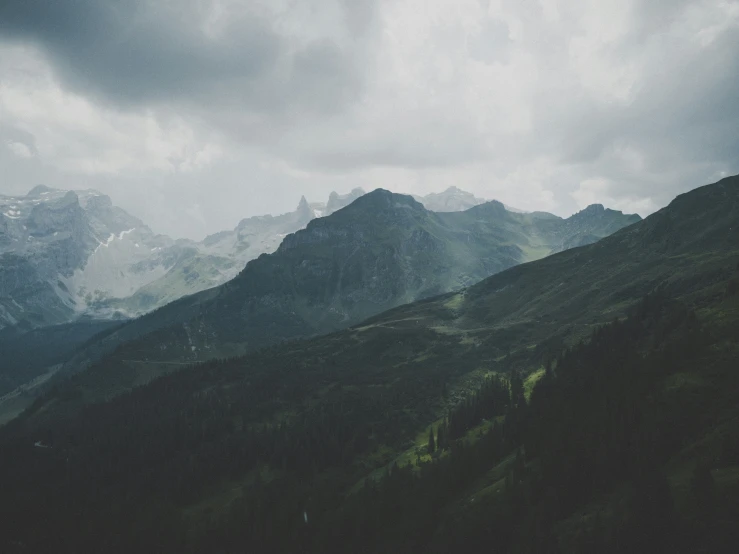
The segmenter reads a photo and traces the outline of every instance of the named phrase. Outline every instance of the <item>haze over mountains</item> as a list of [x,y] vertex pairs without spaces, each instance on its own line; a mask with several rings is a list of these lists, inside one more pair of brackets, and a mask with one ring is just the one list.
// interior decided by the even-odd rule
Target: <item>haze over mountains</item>
[[[729,552],[714,545],[733,545],[737,470],[736,337],[739,320],[739,178],[733,177],[677,197],[669,206],[594,243],[517,265],[513,255],[528,255],[516,240],[551,237],[547,247],[560,249],[575,226],[588,238],[605,210],[591,208],[555,225],[552,216],[513,214],[494,202],[456,213],[430,213],[410,197],[377,190],[288,238],[275,253],[254,260],[230,283],[177,302],[109,334],[156,319],[186,322],[144,336],[37,398],[33,406],[0,432],[0,443],[11,455],[0,458],[7,492],[0,504],[8,531],[25,544],[48,546],[64,530],[95,520],[90,533],[70,536],[70,550],[105,548],[114,534],[133,549],[152,544],[186,544],[196,552],[218,544],[291,551],[309,542],[309,551],[487,551],[494,536],[507,552],[587,552],[591,544],[608,545],[609,528],[632,541],[665,541],[665,529],[689,529],[683,539],[694,551]],[[443,254],[450,247],[466,274],[509,263],[508,268],[464,289],[398,306],[333,334],[275,345],[243,356],[189,367],[160,363],[174,347],[180,356],[232,340],[263,339],[259,327],[286,338],[331,328],[321,317],[335,317],[347,325],[366,316],[368,303],[386,308],[396,298],[419,298],[460,278]],[[710,516],[692,508],[706,486],[711,491],[701,505],[715,507]],[[707,486],[694,482],[703,463],[710,463]],[[30,512],[50,524],[40,529],[24,517]],[[311,513],[311,534],[307,540],[303,514]],[[475,255],[495,244],[487,259]]]
[[739,528],[739,0],[601,2],[597,0],[469,1],[75,0],[0,0],[0,554],[738,554]]
[[515,265],[540,258],[554,252],[592,242],[640,219],[636,216],[629,216],[595,205],[567,219],[541,213],[519,214],[507,211],[500,202],[491,201],[462,212],[431,212],[410,197],[379,189],[356,199],[352,204],[330,216],[312,221],[307,228],[286,237],[274,254],[251,261],[238,276],[225,285],[182,300],[124,327],[119,333],[127,338],[144,334],[143,330],[162,327],[179,338],[156,337],[157,349],[146,356],[173,360],[201,359],[256,348],[285,339],[323,333],[342,328],[393,307],[474,284],[481,279]]
[[[496,201],[484,202],[454,187],[423,200],[445,212],[431,212],[413,198],[379,189],[367,195],[359,188],[346,195],[332,194],[324,205],[302,199],[294,213],[246,218],[234,230],[213,234],[198,243],[156,235],[138,219],[113,206],[109,198],[94,191],[68,192],[39,187],[23,198],[4,198],[5,228],[1,258],[3,323],[0,345],[6,352],[5,367],[0,383],[0,394],[19,388],[12,398],[16,410],[24,404],[15,401],[57,373],[61,376],[78,371],[118,347],[117,359],[154,360],[181,363],[237,354],[285,340],[338,330],[398,305],[465,287],[506,268],[596,240],[640,219],[595,205],[566,219],[545,213],[517,214]],[[136,315],[143,316],[117,328],[109,324]],[[93,340],[95,333],[106,329],[106,336]]]
[[210,235],[200,242],[157,235],[141,221],[113,205],[110,198],[94,190],[64,191],[38,185],[23,197],[0,196],[0,320],[0,328],[14,326],[24,329],[67,322],[81,315],[104,319],[132,317],[149,311],[183,296],[218,285],[234,277],[248,261],[276,249],[285,236],[302,228],[313,218],[329,215],[365,193],[361,188],[344,195],[332,193],[326,203],[308,203],[303,197],[295,211],[277,216],[257,216],[244,219],[233,229]]
[[235,229],[210,236],[199,242],[158,235],[140,220],[112,205],[110,198],[93,190],[63,191],[38,185],[24,197],[0,196],[0,254],[3,262],[0,266],[0,328],[15,325],[26,328],[63,323],[82,315],[98,318],[119,318],[139,315],[185,295],[218,285],[234,277],[248,261],[263,253],[273,252],[285,236],[303,227],[312,219],[335,211],[361,194],[359,190],[343,196],[332,194],[328,203],[309,206],[304,197],[295,211],[284,215],[252,217],[242,220]]
[[[68,322],[82,315],[95,318],[112,319],[138,316],[186,295],[217,286],[235,277],[248,261],[262,254],[274,252],[286,236],[305,227],[312,219],[330,215],[363,195],[364,191],[358,188],[345,195],[332,193],[326,203],[310,203],[303,197],[295,211],[277,216],[257,216],[244,219],[233,229],[210,235],[200,242],[157,235],[143,222],[112,204],[110,198],[93,190],[67,191],[38,186],[23,197],[0,196],[0,328],[12,326],[25,329]],[[443,193],[431,194],[421,200],[433,211],[460,211],[485,202],[452,186]]]

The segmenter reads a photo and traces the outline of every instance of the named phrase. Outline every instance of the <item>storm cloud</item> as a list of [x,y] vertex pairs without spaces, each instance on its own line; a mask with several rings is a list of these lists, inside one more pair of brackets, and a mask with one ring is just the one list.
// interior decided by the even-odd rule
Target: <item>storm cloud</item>
[[[92,186],[103,190],[133,212],[174,235],[198,235],[219,230],[250,214],[291,210],[301,195],[321,200],[331,190],[381,187],[422,194],[454,185],[526,209],[544,209],[565,215],[594,201],[646,215],[685,190],[739,171],[739,1],[561,0],[518,1],[504,0],[327,0],[318,2],[211,0],[81,0],[62,2],[7,0],[0,6],[0,163],[4,168],[0,192],[22,192],[41,181],[53,186]],[[139,199],[146,193],[153,199],[144,206]]]

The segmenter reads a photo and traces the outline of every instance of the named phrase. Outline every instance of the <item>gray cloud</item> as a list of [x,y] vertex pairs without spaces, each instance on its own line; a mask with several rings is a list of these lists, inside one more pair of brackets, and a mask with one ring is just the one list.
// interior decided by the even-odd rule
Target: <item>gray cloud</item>
[[23,145],[31,157],[38,154],[35,142],[35,138],[32,134],[28,132],[13,126],[0,124],[0,144],[18,144]]
[[[689,48],[693,36],[673,37],[656,34],[651,36],[652,41],[662,43],[658,49],[647,41],[643,43],[643,78],[634,85],[634,93],[627,103],[602,104],[596,97],[578,104],[559,97],[554,103],[550,98],[540,98],[540,112],[555,113],[555,117],[541,116],[551,131],[547,147],[556,141],[562,163],[576,164],[593,174],[608,176],[619,194],[650,196],[657,206],[665,204],[675,195],[710,179],[739,172],[739,135],[735,132],[739,123],[739,50],[736,31],[719,35],[713,43],[694,51]],[[625,43],[634,37],[625,37]]]
[[[361,77],[347,58],[352,52],[345,52],[329,37],[318,35],[315,39],[279,29],[276,15],[264,9],[266,3],[201,2],[197,0],[166,2],[151,0],[79,0],[72,2],[48,2],[41,0],[7,0],[0,9],[0,36],[12,40],[32,43],[42,48],[65,86],[82,94],[125,107],[177,103],[236,108],[272,112],[284,111],[296,106],[303,110],[335,110],[341,108]],[[358,35],[371,19],[371,4],[346,2],[337,6],[344,11],[344,24]],[[351,50],[353,41],[342,46]]]
[[505,62],[509,61],[511,43],[509,36],[509,27],[505,22],[494,20],[485,20],[482,25],[482,29],[481,33],[472,39],[469,44],[469,50],[472,58],[491,63],[496,61]]
[[[676,193],[739,171],[739,46],[739,3],[714,0],[601,0],[571,1],[325,0],[301,3],[290,0],[79,0],[72,2],[6,0],[0,4],[0,130],[0,159],[6,176],[0,191],[24,191],[40,180],[59,186],[96,186],[171,234],[201,235],[234,224],[241,216],[292,209],[302,194],[319,200],[332,189],[387,187],[422,194],[454,185],[525,208],[550,210],[565,215],[594,200],[646,214],[668,202]],[[136,206],[144,193],[150,197],[145,206]],[[178,214],[193,214],[184,224]]]

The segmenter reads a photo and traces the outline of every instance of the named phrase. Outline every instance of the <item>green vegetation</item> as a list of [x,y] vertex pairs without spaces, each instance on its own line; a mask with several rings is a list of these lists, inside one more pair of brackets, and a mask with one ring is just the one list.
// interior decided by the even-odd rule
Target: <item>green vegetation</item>
[[669,208],[600,242],[505,271],[463,291],[402,306],[332,335],[274,346],[242,356],[199,364],[127,390],[138,375],[130,365],[103,362],[42,395],[26,413],[0,430],[0,532],[5,550],[72,552],[569,552],[733,552],[737,543],[739,452],[739,376],[736,372],[739,300],[731,285],[739,277],[738,181],[735,177],[678,198]]
[[[330,384],[344,366],[304,366],[299,379],[286,379],[294,369],[271,366],[269,353],[253,358],[246,382],[239,361],[212,363],[165,377],[110,402],[89,407],[80,417],[33,432],[16,422],[3,435],[2,475],[14,475],[12,482],[3,482],[2,521],[22,543],[40,551],[64,535],[73,551],[146,551],[160,549],[279,552],[286,551],[329,552],[488,551],[491,540],[503,552],[697,552],[733,552],[739,487],[738,380],[725,346],[739,329],[739,298],[720,307],[735,315],[719,326],[659,290],[636,305],[625,319],[599,328],[586,342],[563,351],[550,362],[527,400],[524,381],[514,371],[509,382],[494,375],[482,378],[475,390],[444,412],[418,437],[412,433],[417,421],[436,417],[422,401],[449,396],[442,383],[422,382],[413,387],[381,387],[352,372],[353,385]],[[703,393],[686,403],[681,387],[664,386],[677,378],[689,389],[697,382]],[[392,458],[410,442],[417,460]],[[52,447],[43,451],[22,443],[30,437]],[[287,402],[296,412],[275,420]],[[37,517],[47,522],[41,531],[35,523]],[[71,537],[67,529],[86,529]]]

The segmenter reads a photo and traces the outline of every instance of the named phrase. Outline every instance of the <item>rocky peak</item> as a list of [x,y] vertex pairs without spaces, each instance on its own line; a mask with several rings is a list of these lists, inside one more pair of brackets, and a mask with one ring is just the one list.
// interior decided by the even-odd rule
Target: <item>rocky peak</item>
[[283,252],[302,247],[306,244],[329,243],[345,245],[354,242],[359,245],[366,237],[386,232],[392,227],[410,228],[429,214],[424,207],[410,196],[393,193],[384,189],[378,189],[363,195],[344,208],[328,216],[312,220],[305,229],[285,237],[277,252]]
[[88,215],[97,233],[119,233],[137,228],[144,228],[148,229],[141,220],[129,214],[117,206],[114,206],[110,198],[106,195],[90,191],[80,202]]
[[508,211],[503,203],[496,200],[493,200],[480,204],[469,209],[469,212],[481,217],[489,218],[494,217],[505,217],[508,213]]
[[69,191],[61,198],[55,201],[36,204],[30,212],[26,225],[32,235],[43,236],[53,232],[77,230],[84,223],[85,217],[77,196],[73,191]]
[[305,220],[306,223],[312,219],[313,219],[314,215],[313,211],[310,206],[305,196],[301,196],[300,201],[296,209],[296,212],[301,220]]
[[79,202],[79,198],[74,191],[67,191],[61,199],[59,205],[60,207],[67,206],[77,206],[81,207]]
[[424,206],[412,197],[408,195],[394,193],[385,189],[378,188],[373,191],[362,196],[353,202],[348,206],[347,211],[356,212],[365,211],[369,213],[378,213],[382,211],[394,211],[410,209],[419,212],[426,212]]
[[420,202],[429,210],[439,212],[464,211],[477,205],[483,204],[485,200],[476,197],[471,193],[463,190],[455,186],[451,186],[442,192],[438,193],[430,193],[423,197],[415,196],[416,200]]
[[36,186],[29,191],[26,196],[30,198],[41,196],[42,194],[55,192],[59,189],[54,189],[45,185],[41,184]]
[[356,187],[349,194],[340,195],[334,191],[329,196],[324,215],[329,215],[345,207],[350,204],[358,198],[365,195],[365,191],[360,187]]
[[603,214],[605,211],[605,207],[601,204],[592,204],[574,215],[591,216],[595,216]]

